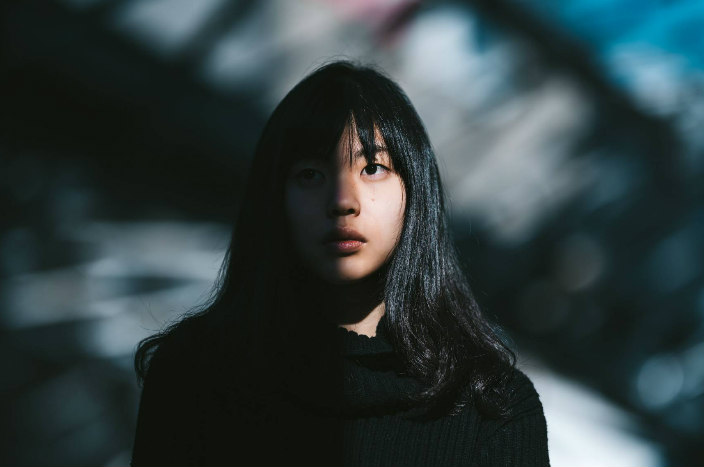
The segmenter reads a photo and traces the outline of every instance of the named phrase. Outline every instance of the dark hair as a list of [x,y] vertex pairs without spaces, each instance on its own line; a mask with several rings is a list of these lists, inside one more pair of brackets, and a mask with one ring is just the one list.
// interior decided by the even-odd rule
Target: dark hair
[[[135,367],[140,378],[144,377],[151,354],[165,338],[198,317],[209,316],[236,334],[244,349],[261,348],[299,331],[295,324],[301,316],[295,315],[284,302],[296,296],[296,281],[306,281],[287,247],[278,237],[287,230],[283,214],[283,189],[288,171],[295,160],[305,156],[325,157],[334,149],[347,125],[353,121],[366,155],[370,163],[375,153],[374,127],[381,132],[394,168],[402,179],[407,194],[403,229],[397,247],[384,268],[383,287],[388,335],[407,372],[424,383],[420,399],[456,414],[470,397],[483,413],[496,416],[503,413],[507,380],[516,357],[498,336],[498,330],[482,315],[460,266],[447,224],[444,195],[435,156],[422,122],[408,98],[398,85],[378,71],[345,61],[339,61],[322,66],[296,85],[275,109],[264,129],[256,149],[244,197],[226,256],[211,300],[191,316],[140,343],[135,358]],[[278,333],[270,331],[273,324],[278,323]]]

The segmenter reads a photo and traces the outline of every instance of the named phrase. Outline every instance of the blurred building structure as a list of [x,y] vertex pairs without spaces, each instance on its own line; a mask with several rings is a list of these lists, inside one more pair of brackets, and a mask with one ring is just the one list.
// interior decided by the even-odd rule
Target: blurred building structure
[[27,0],[2,5],[0,61],[2,124],[0,128],[0,326],[3,370],[0,463],[28,465],[121,465],[128,464],[139,395],[131,361],[136,343],[203,300],[219,268],[255,141],[273,106],[307,73],[330,59],[347,58],[377,64],[405,88],[426,124],[437,153],[451,203],[452,226],[479,301],[507,330],[523,357],[519,363],[534,380],[545,405],[553,465],[698,465],[704,463],[704,92],[704,6],[698,1],[566,0],[558,3],[533,0],[416,1],[160,0]]

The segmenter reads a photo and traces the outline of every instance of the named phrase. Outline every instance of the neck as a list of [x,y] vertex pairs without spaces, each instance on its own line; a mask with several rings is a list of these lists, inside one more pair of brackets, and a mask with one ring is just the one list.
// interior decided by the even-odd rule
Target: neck
[[365,317],[358,321],[347,323],[339,323],[339,326],[358,334],[373,337],[376,335],[376,330],[379,322],[385,311],[385,304],[382,302],[372,309]]
[[385,305],[383,301],[383,281],[380,274],[374,274],[357,282],[346,284],[318,283],[319,296],[322,301],[329,320],[348,330],[371,337],[375,336],[378,323],[385,312]]

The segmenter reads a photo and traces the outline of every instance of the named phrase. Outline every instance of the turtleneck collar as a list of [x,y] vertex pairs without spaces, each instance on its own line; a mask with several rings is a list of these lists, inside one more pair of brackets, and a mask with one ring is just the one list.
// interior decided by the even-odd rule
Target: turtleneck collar
[[417,380],[404,374],[401,362],[388,338],[387,319],[385,314],[380,320],[374,337],[359,334],[338,326],[334,338],[338,353],[333,355],[322,355],[320,361],[308,360],[295,367],[285,385],[284,393],[299,404],[318,413],[357,417],[367,415],[380,415],[396,413],[407,410],[414,405],[413,395],[419,392],[421,387]]
[[338,341],[340,353],[344,357],[354,357],[390,354],[394,354],[394,349],[388,340],[386,313],[381,318],[377,325],[374,337],[359,334],[355,332],[342,327],[338,327]]

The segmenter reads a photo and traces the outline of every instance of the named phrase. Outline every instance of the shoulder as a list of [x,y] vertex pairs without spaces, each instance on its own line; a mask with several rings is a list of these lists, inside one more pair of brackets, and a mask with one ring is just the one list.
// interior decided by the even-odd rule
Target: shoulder
[[500,418],[485,421],[480,439],[479,464],[497,466],[549,466],[547,427],[542,405],[540,398],[531,380],[523,372],[514,368],[510,373],[510,377],[506,384],[507,393],[506,404],[506,415]]
[[508,370],[500,392],[502,394],[501,401],[501,408],[504,415],[497,417],[489,417],[485,418],[483,423],[485,436],[490,436],[497,431],[511,425],[514,425],[528,419],[544,420],[543,406],[538,393],[533,383],[527,375],[517,368],[513,367]]
[[196,315],[185,318],[170,330],[161,338],[150,359],[145,378],[145,385],[152,383],[156,380],[192,379],[195,373],[200,373],[207,368],[213,340],[209,328],[206,315]]
[[542,414],[543,410],[541,401],[533,383],[526,374],[514,367],[510,372],[507,384],[507,408],[509,417],[517,417],[525,414],[538,412]]
[[202,383],[208,379],[208,371],[203,363],[206,359],[200,343],[203,339],[203,320],[194,317],[183,320],[160,339],[149,362],[143,384],[133,450],[132,465],[172,465],[182,463],[193,455],[192,451],[197,434],[204,402],[203,389],[208,386]]

